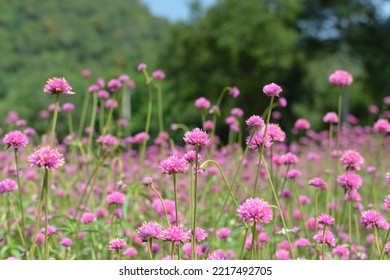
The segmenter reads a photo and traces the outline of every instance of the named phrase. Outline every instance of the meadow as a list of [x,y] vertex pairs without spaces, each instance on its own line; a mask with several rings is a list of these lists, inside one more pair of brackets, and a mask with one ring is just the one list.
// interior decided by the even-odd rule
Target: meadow
[[[145,87],[148,97],[147,104],[131,104],[148,108],[144,130],[129,135],[131,94],[135,84],[126,73],[114,79],[98,79],[86,89],[73,89],[67,78],[52,77],[43,86],[43,93],[53,100],[53,104],[39,113],[42,122],[47,123],[47,132],[39,134],[11,108],[2,130],[0,201],[0,259],[105,260],[109,259],[200,260],[248,259],[307,260],[383,260],[389,258],[390,251],[388,218],[390,209],[390,162],[387,156],[390,146],[388,114],[389,98],[384,98],[382,107],[370,106],[368,110],[372,123],[363,127],[353,115],[342,121],[342,92],[353,86],[353,76],[345,70],[338,70],[323,78],[329,80],[329,98],[340,100],[333,112],[323,112],[323,121],[328,129],[321,131],[312,131],[309,119],[297,119],[293,127],[281,127],[278,123],[288,102],[277,80],[258,87],[258,94],[268,96],[270,106],[263,112],[248,117],[243,109],[224,106],[224,99],[236,99],[242,92],[233,85],[224,87],[216,101],[201,96],[187,106],[196,106],[198,113],[193,124],[163,119],[164,93],[161,86],[166,78],[163,70],[150,71],[145,63],[138,66],[139,74],[145,77]],[[69,134],[61,140],[56,135],[57,119],[67,120]],[[217,134],[217,122],[223,114],[229,133],[225,142]],[[83,104],[64,103],[63,96],[83,93]],[[159,133],[153,138],[150,133],[151,122],[158,123]],[[81,119],[74,120],[71,113],[81,109]],[[182,134],[179,141],[170,136],[173,132]],[[90,77],[90,71],[83,71],[83,76]],[[201,120],[202,128],[193,125]],[[152,112],[156,112],[157,119],[152,119]]]

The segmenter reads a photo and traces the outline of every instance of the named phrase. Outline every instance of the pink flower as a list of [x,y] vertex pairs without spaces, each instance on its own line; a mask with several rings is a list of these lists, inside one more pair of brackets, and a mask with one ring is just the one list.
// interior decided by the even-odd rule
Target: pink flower
[[294,129],[295,128],[298,130],[306,130],[310,129],[311,126],[309,121],[307,119],[301,118],[299,119],[297,119],[294,125]]
[[43,167],[47,169],[55,169],[63,165],[65,162],[63,155],[59,153],[57,149],[53,149],[47,146],[34,151],[35,152],[28,157],[29,164],[30,162],[31,167],[36,167],[40,168]]
[[238,96],[240,93],[240,91],[237,87],[233,86],[230,91],[229,94],[232,95],[233,98],[239,97]]
[[73,245],[73,241],[69,238],[64,238],[60,243],[61,245],[65,247],[69,247]]
[[110,95],[108,91],[106,90],[99,90],[97,94],[98,98],[103,99],[108,99]]
[[140,63],[137,67],[137,71],[139,71],[139,72],[145,69],[146,71],[147,65],[144,63]]
[[117,238],[112,240],[111,240],[108,245],[108,250],[117,251],[124,249],[126,246],[126,242],[122,239]]
[[390,254],[390,242],[386,244],[384,248],[386,254]]
[[348,86],[353,82],[353,78],[351,74],[349,72],[342,70],[336,70],[335,72],[330,75],[328,79],[331,84],[336,86],[343,87]]
[[333,254],[336,255],[341,256],[339,257],[343,260],[348,260],[349,258],[350,253],[348,248],[344,247],[346,246],[338,245],[340,246],[335,247],[332,251]]
[[266,223],[269,223],[272,219],[272,211],[270,207],[269,206],[268,202],[262,200],[258,198],[250,198],[245,201],[245,202],[241,204],[237,210],[238,215],[241,220],[246,221]]
[[[326,230],[325,233],[325,244],[327,244],[329,246],[335,247],[335,238],[332,232],[328,230]],[[313,238],[317,243],[322,244],[323,242],[323,231],[318,231],[318,232]]]
[[160,80],[165,78],[165,73],[161,70],[157,70],[152,73],[152,77],[155,79]]
[[363,212],[360,221],[363,226],[364,227],[370,230],[372,230],[373,226],[375,226],[379,229],[386,230],[388,230],[389,226],[388,222],[386,220],[382,215],[381,213],[375,210],[368,210]]
[[281,156],[280,161],[282,164],[289,165],[297,164],[299,161],[298,157],[292,153],[290,153],[290,152],[286,154]]
[[390,195],[387,195],[385,198],[384,202],[385,210],[386,210],[390,211]]
[[328,188],[328,187],[325,181],[324,181],[320,178],[313,178],[313,179],[309,181],[309,185],[311,185],[322,190],[327,190]]
[[232,231],[228,228],[224,227],[220,229],[217,232],[217,238],[224,239],[228,238],[230,236],[231,232]]
[[289,260],[290,258],[289,251],[284,249],[280,249],[278,250],[277,250],[275,254],[275,258],[278,260]]
[[202,146],[206,146],[210,144],[210,140],[208,134],[205,132],[204,132],[198,128],[196,128],[191,131],[187,131],[184,136],[183,139],[185,143],[190,145],[197,146],[195,145]]
[[91,73],[92,72],[88,69],[83,69],[81,74],[83,78],[87,78],[90,77]]
[[64,105],[63,103],[62,109],[65,111],[69,112],[73,111],[75,107],[73,103],[65,103]]
[[12,146],[14,149],[18,149],[24,147],[28,144],[28,139],[21,131],[15,130],[6,134],[3,140],[4,145],[8,146],[6,147],[8,148]]
[[125,256],[130,257],[136,256],[138,253],[138,252],[134,247],[130,247],[126,249],[123,253]]
[[211,105],[210,101],[204,97],[201,97],[195,100],[195,107],[201,109],[209,109]]
[[264,138],[264,133],[263,129],[260,131],[258,131],[253,135],[252,140],[250,136],[247,137],[246,142],[250,149],[256,149],[260,148],[264,145],[265,148],[268,148],[272,146],[272,140],[268,133],[267,134]]
[[263,93],[267,95],[268,96],[280,96],[278,95],[282,92],[282,88],[278,85],[274,83],[272,83],[265,85],[263,88]]
[[177,244],[182,243],[186,241],[191,239],[191,237],[183,228],[176,226],[172,226],[167,228],[161,232],[161,239],[165,241],[169,241],[174,243]]
[[[197,151],[191,150],[189,151],[184,154],[184,158],[187,162],[192,163],[196,161],[196,152]],[[200,161],[201,161],[201,156],[202,155],[198,154],[198,158],[197,160]]]
[[345,166],[347,170],[360,170],[362,165],[364,164],[364,160],[362,156],[357,152],[353,150],[347,150],[340,158],[340,160],[343,166]]
[[0,194],[3,193],[10,192],[15,190],[18,189],[18,186],[16,182],[12,180],[7,178],[0,182]]
[[377,134],[385,134],[389,132],[390,132],[390,124],[388,120],[386,119],[378,119],[380,120],[376,121],[373,127],[373,132]]
[[[195,233],[195,240],[196,238],[197,242],[200,242],[206,239],[208,235],[208,232],[205,230],[201,228],[197,227],[196,226]],[[192,236],[191,231],[188,231],[187,233],[189,236],[190,237]]]
[[147,240],[149,239],[158,239],[161,237],[162,229],[162,228],[157,222],[153,221],[154,222],[146,222],[140,227],[137,230],[139,236],[142,241],[143,242],[149,241]]
[[339,119],[337,114],[334,112],[328,112],[323,118],[323,122],[326,123],[338,123]]
[[187,161],[183,158],[179,158],[175,155],[173,155],[160,162],[160,168],[162,172],[162,174],[167,174],[172,175],[170,174],[184,173],[188,171],[189,167]]
[[317,221],[318,223],[323,225],[328,226],[332,225],[334,222],[334,218],[331,216],[327,214],[322,213],[317,219]]
[[69,84],[65,79],[66,78],[59,78],[56,77],[49,79],[43,89],[44,93],[48,93],[52,95],[57,94],[65,94],[67,95],[76,94],[70,90],[72,90],[72,88]]
[[118,102],[116,100],[112,99],[107,99],[105,103],[105,108],[110,109],[114,109],[118,108]]
[[110,92],[114,92],[122,87],[122,83],[119,80],[115,79],[111,79],[107,84],[107,86]]
[[118,80],[122,83],[128,83],[126,82],[130,81],[130,77],[126,74],[121,74],[118,78]]
[[101,136],[95,141],[99,144],[103,144],[109,146],[114,146],[118,144],[118,139],[116,137],[109,134],[103,136]]
[[108,195],[107,196],[106,200],[109,205],[113,204],[122,205],[124,204],[125,200],[125,195],[119,192],[114,192]]
[[349,171],[339,176],[337,180],[339,185],[345,189],[347,191],[352,192],[350,191],[355,191],[361,187],[363,183],[363,179],[357,174],[353,172]]
[[311,242],[306,238],[301,238],[295,241],[295,247],[299,248],[300,247],[307,247],[311,245]]
[[85,212],[87,213],[83,213],[83,214],[80,221],[81,221],[82,224],[86,224],[94,222],[96,219],[95,215],[92,213],[91,213]]
[[246,120],[246,125],[250,127],[253,127],[261,129],[261,127],[262,129],[265,125],[264,121],[260,116],[254,115],[252,116]]

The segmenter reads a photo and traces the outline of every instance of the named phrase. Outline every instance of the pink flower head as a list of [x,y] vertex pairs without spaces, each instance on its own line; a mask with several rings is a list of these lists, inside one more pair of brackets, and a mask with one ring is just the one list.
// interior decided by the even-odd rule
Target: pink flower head
[[108,91],[106,90],[99,90],[97,94],[98,98],[103,99],[108,99],[110,95]]
[[268,202],[262,200],[258,198],[250,198],[245,201],[245,202],[241,204],[237,210],[238,215],[241,220],[246,221],[266,223],[269,223],[272,219],[272,211],[268,203]]
[[272,140],[270,136],[267,134],[264,138],[264,132],[263,130],[255,132],[255,133],[252,138],[252,140],[250,136],[247,137],[246,142],[250,149],[256,149],[260,148],[264,145],[265,148],[268,148],[272,146]]
[[340,158],[340,160],[343,166],[345,166],[347,170],[360,170],[362,165],[364,164],[364,160],[362,156],[357,152],[353,150],[347,150],[347,151],[343,153],[343,154]]
[[172,226],[167,228],[161,232],[161,239],[165,241],[169,241],[174,243],[177,244],[182,243],[186,241],[191,239],[191,237],[183,228],[176,226]]
[[348,260],[349,258],[350,253],[348,248],[344,246],[340,245],[338,246],[336,246],[332,251],[333,254],[336,255],[341,256],[339,257],[343,260]]
[[238,117],[242,117],[244,115],[244,111],[240,108],[233,108],[232,110],[231,108],[231,112],[230,110],[232,116]]
[[390,195],[388,195],[385,197],[384,204],[385,210],[386,210],[390,211]]
[[294,125],[294,128],[298,130],[306,130],[310,129],[311,126],[309,121],[308,120],[303,118],[298,118],[300,119],[297,119]]
[[167,174],[172,175],[170,174],[184,173],[188,171],[189,167],[187,161],[183,158],[179,158],[175,155],[173,155],[160,162],[160,168],[162,172],[162,174]]
[[290,165],[297,164],[299,161],[298,157],[294,154],[289,152],[289,153],[286,154],[281,156],[280,158],[280,162],[285,165]]
[[110,205],[112,204],[123,205],[125,201],[125,195],[123,193],[117,192],[112,192],[111,194],[107,195],[106,202]]
[[317,218],[317,221],[318,223],[323,225],[328,226],[332,225],[334,222],[334,218],[331,216],[327,214],[323,213]]
[[28,157],[29,164],[30,162],[31,167],[35,167],[39,168],[43,167],[47,169],[55,169],[63,165],[65,162],[63,155],[59,153],[57,149],[53,149],[48,146],[46,146],[34,151],[35,152]]
[[388,120],[386,119],[378,119],[380,120],[376,121],[373,127],[373,132],[377,134],[385,134],[390,132],[390,124]]
[[337,70],[331,74],[328,79],[331,84],[336,86],[343,87],[348,86],[353,82],[353,78],[351,74],[349,72],[342,70]]
[[228,228],[224,227],[220,229],[217,232],[217,238],[224,239],[228,238],[230,236],[231,232],[232,231]]
[[323,122],[326,123],[338,123],[339,121],[338,115],[334,112],[328,112],[328,114],[327,112],[323,118]]
[[94,84],[88,87],[88,92],[91,93],[97,92],[100,88],[98,85]]
[[280,96],[278,95],[282,92],[282,88],[278,85],[274,83],[270,83],[270,84],[265,85],[262,90],[264,91],[262,92],[268,96]]
[[161,80],[165,78],[165,73],[161,70],[157,70],[152,73],[152,77],[157,80]]
[[95,141],[99,144],[102,144],[108,146],[114,146],[118,144],[118,139],[116,137],[109,134],[103,136],[101,136]]
[[126,82],[130,81],[130,77],[126,74],[121,74],[118,78],[118,80],[122,83],[128,83]]
[[232,95],[233,98],[239,97],[237,96],[240,94],[240,90],[235,86],[233,86],[230,91],[229,94]]
[[28,139],[21,131],[15,130],[6,134],[3,140],[4,145],[8,146],[6,147],[8,148],[12,146],[14,149],[18,149],[24,147],[28,144]]
[[[189,151],[184,154],[184,158],[187,162],[192,163],[196,161],[196,151],[192,150]],[[201,159],[201,156],[198,152],[198,161],[202,160]]]
[[22,119],[18,119],[20,120],[17,120],[15,124],[17,125],[15,126],[22,127],[26,125],[26,120]]
[[9,125],[15,122],[19,119],[19,115],[15,112],[14,111],[10,111],[9,113],[8,111],[7,117],[5,121],[6,124]]
[[49,79],[43,89],[44,93],[48,93],[52,95],[57,94],[63,94],[70,95],[75,94],[75,92],[71,92],[72,88],[69,84],[65,79],[66,78],[59,78],[55,77],[50,79]]
[[301,172],[299,170],[295,169],[291,169],[291,170],[287,172],[286,177],[288,179],[295,179],[300,177],[301,176]]
[[217,250],[216,250],[209,254],[207,260],[228,260],[228,258],[223,250],[219,249]]
[[295,241],[295,247],[299,248],[300,247],[307,247],[311,245],[311,242],[306,238],[301,238]]
[[363,179],[357,174],[353,172],[349,171],[339,176],[337,180],[339,185],[345,189],[347,191],[352,192],[350,191],[355,191],[361,187],[363,183]]
[[260,116],[254,115],[252,116],[246,120],[246,125],[250,127],[253,127],[261,129],[261,127],[262,129],[265,125],[264,121]]
[[367,210],[362,213],[360,220],[362,226],[370,230],[372,230],[373,226],[375,226],[379,229],[386,230],[388,230],[389,226],[388,222],[386,220],[381,213],[375,210]]
[[117,238],[112,240],[111,240],[108,245],[108,250],[115,251],[123,250],[126,246],[126,242],[122,239]]
[[198,128],[196,128],[191,131],[187,131],[184,136],[183,139],[186,144],[196,146],[196,145],[201,146],[206,146],[210,144],[210,140],[208,134],[200,129]]
[[147,69],[147,65],[144,63],[140,63],[137,67],[137,71],[139,71],[139,72],[145,69],[146,70]]
[[142,242],[146,242],[150,239],[158,239],[161,237],[162,229],[162,228],[157,222],[153,221],[154,222],[144,222],[144,224],[140,227],[137,230],[139,236],[142,241]]
[[[201,228],[197,227],[196,226],[195,233],[195,240],[196,238],[197,242],[200,242],[206,239],[208,235],[208,232],[205,230]],[[192,236],[191,231],[188,231],[187,234],[188,234],[190,238]]]
[[390,242],[386,244],[384,248],[384,250],[386,254],[390,254]]
[[73,241],[69,238],[64,238],[60,243],[61,245],[65,247],[69,247],[73,245]]
[[81,75],[83,78],[87,78],[90,77],[91,73],[92,72],[88,69],[83,69]]
[[117,101],[113,99],[107,99],[105,103],[105,108],[110,109],[114,109],[118,108],[118,101]]
[[[56,233],[57,229],[53,226],[49,225],[47,228],[47,235],[50,236]],[[44,226],[42,229],[41,227],[41,232],[44,233],[45,233],[46,229]]]
[[[325,244],[327,244],[329,246],[335,247],[336,243],[335,242],[335,238],[332,232],[328,230],[326,230],[325,233]],[[317,243],[322,244],[323,242],[323,231],[318,231],[318,232],[313,238]]]
[[117,79],[111,79],[107,84],[107,86],[110,92],[114,92],[121,88],[122,87],[122,83]]
[[12,180],[7,178],[0,182],[0,193],[4,193],[13,191],[19,188],[16,182]]
[[63,103],[62,109],[65,111],[69,112],[73,111],[75,107],[73,103],[65,103],[64,105]]
[[209,109],[211,105],[210,101],[204,97],[201,97],[195,100],[195,107],[201,109]]
[[125,256],[130,257],[136,256],[138,253],[138,252],[134,247],[130,247],[126,249],[123,253]]
[[311,185],[322,190],[327,190],[328,188],[328,187],[325,181],[320,178],[314,178],[309,181],[309,185]]
[[[268,127],[267,134],[271,139],[274,142],[282,142],[284,141],[286,136],[285,132],[281,129],[279,125],[277,124],[270,123]],[[263,130],[265,129],[264,127]]]
[[152,184],[153,182],[153,178],[149,177],[145,177],[143,181],[143,185],[147,186]]
[[290,252],[288,250],[284,249],[280,249],[275,252],[275,256],[276,260],[289,260],[290,258]]
[[80,221],[81,221],[82,224],[88,224],[94,222],[96,219],[95,215],[93,213],[85,212],[87,213],[83,213],[83,214]]

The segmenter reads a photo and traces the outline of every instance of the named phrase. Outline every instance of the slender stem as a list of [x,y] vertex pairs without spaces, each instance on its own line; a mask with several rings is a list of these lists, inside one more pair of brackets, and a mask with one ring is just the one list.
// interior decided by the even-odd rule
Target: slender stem
[[52,146],[54,142],[55,135],[55,131],[57,119],[58,113],[59,104],[59,100],[60,94],[56,94],[55,110],[54,111],[52,122],[49,145]]
[[86,115],[89,101],[90,93],[86,93],[84,98],[82,110],[81,115],[81,117],[78,129],[78,136],[81,140],[81,136],[85,122]]
[[375,241],[378,253],[378,257],[379,256],[381,255],[381,251],[379,243],[378,232],[377,226],[376,225],[372,226],[374,227],[374,233]]
[[91,153],[92,149],[94,132],[95,128],[94,130],[96,116],[97,98],[97,93],[95,92],[93,93],[93,97],[92,114],[90,124],[90,129],[88,145],[88,153]]
[[385,251],[386,250],[384,250],[389,238],[390,234],[390,226],[389,228],[386,235],[383,246],[381,251],[380,258],[380,259],[384,259],[383,258]]
[[319,192],[317,188],[316,187],[315,196],[315,214],[314,212],[315,220],[315,232],[317,232],[318,225],[317,221],[318,217],[318,200]]
[[147,242],[148,248],[148,252],[150,260],[153,260],[152,249],[152,238],[148,238]]
[[326,225],[324,225],[323,229],[322,244],[322,260],[325,260],[325,239]]
[[176,174],[172,174],[173,183],[174,191],[175,210],[175,226],[178,226],[178,200],[176,184]]
[[48,243],[49,239],[48,232],[48,212],[49,214],[48,207],[49,207],[48,202],[48,171],[46,168],[45,173],[44,183],[45,193],[44,197],[45,201],[44,203],[45,205],[45,252],[45,260],[48,260],[49,258],[49,247]]
[[23,244],[26,245],[25,234],[25,217],[23,203],[21,186],[20,181],[19,171],[18,158],[18,150],[16,147],[14,150],[15,164],[17,180],[18,188],[19,202],[19,206],[21,214],[21,235]]
[[250,257],[251,261],[253,258],[254,253],[253,255],[253,253],[256,249],[257,245],[256,232],[256,222],[254,222],[252,228],[252,241],[250,253]]
[[155,194],[159,197],[160,201],[161,201],[165,216],[168,228],[169,227],[171,226],[170,223],[167,212],[165,204],[163,199],[159,192],[156,190],[152,184],[148,185],[151,187]]
[[[152,108],[152,95],[150,85],[148,85],[148,107],[146,123],[145,128],[145,133],[148,134],[149,132],[150,124],[151,120]],[[141,150],[140,161],[142,167],[144,167],[145,153],[147,141],[146,137],[142,144]]]
[[[338,114],[339,120],[337,130],[337,151],[339,151],[340,147],[341,130],[342,122],[342,94],[341,87],[339,92],[338,107]],[[343,121],[345,121],[344,119]]]
[[33,258],[34,256],[35,249],[36,245],[36,238],[39,230],[41,217],[42,211],[42,206],[44,199],[45,188],[45,184],[47,184],[47,175],[46,177],[47,170],[45,170],[44,180],[43,183],[41,191],[41,196],[38,205],[38,210],[37,217],[34,234],[33,236],[32,245],[30,251],[30,258]]
[[103,134],[104,124],[104,119],[105,111],[104,102],[103,98],[100,102],[99,119],[99,130],[101,134]]
[[262,156],[262,158],[269,182],[271,186],[272,192],[279,211],[280,217],[286,234],[287,240],[289,244],[291,255],[293,259],[295,259],[295,255],[293,249],[292,243],[289,235],[285,221],[283,212],[280,205],[278,197],[276,193],[275,188],[272,181],[264,156]]
[[248,234],[249,229],[247,226],[246,229],[243,241],[241,248],[240,258],[242,261],[244,254],[246,241]]
[[163,114],[162,97],[162,86],[160,81],[157,86],[157,95],[158,107],[159,125],[159,131],[162,132],[164,131],[163,118]]
[[259,175],[260,173],[261,165],[262,155],[260,149],[259,151],[259,157],[257,167],[255,180],[255,184],[254,185],[252,197],[254,198],[256,197],[256,193],[258,182]]
[[193,207],[192,212],[192,216],[191,235],[191,259],[194,260],[196,259],[196,221],[197,201],[197,194],[198,174],[198,160],[199,146],[197,145],[195,146],[195,150],[196,158],[195,156],[194,184],[192,196],[192,207]]
[[349,193],[349,240],[350,258],[352,255],[352,195],[353,194]]

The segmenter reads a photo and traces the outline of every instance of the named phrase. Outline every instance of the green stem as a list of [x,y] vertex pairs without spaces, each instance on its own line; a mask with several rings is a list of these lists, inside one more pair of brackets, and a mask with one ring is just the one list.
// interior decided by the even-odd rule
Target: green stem
[[258,181],[259,176],[261,167],[261,163],[262,155],[260,151],[259,152],[259,156],[257,168],[256,172],[255,183],[254,185],[252,197],[254,198],[256,197],[256,193]]
[[44,253],[45,251],[44,257],[45,255],[45,260],[48,260],[49,258],[49,247],[48,240],[49,242],[48,229],[48,212],[49,214],[48,207],[49,207],[48,202],[48,190],[49,192],[48,185],[48,171],[46,168],[45,173],[44,183],[45,193],[44,197],[45,203],[44,201],[45,207],[45,249]]
[[97,94],[95,91],[93,94],[93,98],[92,113],[90,125],[90,131],[88,145],[88,153],[90,154],[92,150],[93,141],[94,131],[95,122],[96,116],[97,98]]
[[255,248],[257,247],[256,232],[256,222],[254,222],[252,228],[252,241],[250,253],[250,259],[253,260],[253,257],[254,253],[252,253],[256,250]]
[[353,194],[349,193],[349,240],[350,254],[350,258],[352,255],[352,195]]
[[293,249],[292,243],[289,235],[283,214],[279,201],[278,197],[276,193],[275,188],[272,181],[264,156],[262,156],[262,158],[269,182],[270,183],[273,195],[278,208],[281,220],[286,234],[287,240],[289,244],[291,255],[293,259],[295,259],[295,255]]
[[[193,210],[192,208],[192,216],[191,235],[191,259],[194,260],[196,259],[196,221],[197,201],[197,194],[198,174],[198,159],[199,147],[197,144],[195,147],[195,153],[196,155],[195,160],[194,183],[192,196],[191,197]],[[193,170],[189,171],[193,173]]]
[[159,131],[162,132],[164,131],[163,120],[163,114],[162,97],[162,87],[161,83],[162,82],[158,83],[157,88],[158,109],[159,123]]
[[[151,120],[152,108],[152,95],[150,85],[148,85],[148,107],[146,123],[145,128],[145,133],[148,134],[149,132],[150,124]],[[140,161],[142,167],[144,167],[145,153],[147,141],[146,137],[142,144],[141,150]]]
[[172,174],[173,183],[174,191],[175,210],[175,226],[178,226],[178,200],[176,184],[176,174]]
[[147,242],[148,248],[148,252],[150,260],[153,260],[152,249],[152,238],[148,238]]
[[375,241],[378,253],[378,256],[381,255],[381,251],[379,243],[378,232],[377,226],[376,225],[372,226],[374,227],[374,233]]
[[[26,246],[25,233],[25,219],[23,203],[21,186],[20,181],[19,171],[18,158],[18,149],[16,148],[14,149],[15,165],[17,179],[18,189],[19,200],[19,204],[21,215],[21,235],[24,246]],[[28,251],[27,254],[28,256]]]
[[69,133],[71,134],[73,133],[73,129],[72,116],[71,112],[67,112],[67,118]]
[[384,259],[383,258],[385,251],[386,250],[384,250],[387,243],[389,239],[390,233],[390,226],[389,228],[386,235],[383,246],[381,251],[380,258],[380,259]]
[[151,187],[154,192],[159,198],[162,204],[166,220],[168,228],[169,227],[171,226],[170,223],[167,212],[165,204],[163,199],[159,192],[156,190],[152,184],[148,185]]
[[55,110],[54,111],[52,123],[50,135],[50,139],[49,144],[51,146],[53,146],[55,135],[55,131],[57,119],[58,113],[59,104],[59,100],[60,94],[56,94]]
[[82,109],[80,123],[78,129],[78,136],[81,140],[81,135],[84,127],[86,115],[88,107],[89,100],[90,94],[91,93],[86,93],[85,97],[84,98]]
[[325,239],[326,225],[324,225],[323,229],[322,244],[322,260],[325,260]]

